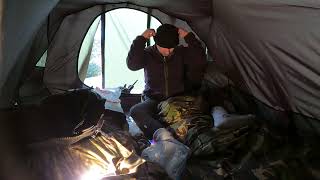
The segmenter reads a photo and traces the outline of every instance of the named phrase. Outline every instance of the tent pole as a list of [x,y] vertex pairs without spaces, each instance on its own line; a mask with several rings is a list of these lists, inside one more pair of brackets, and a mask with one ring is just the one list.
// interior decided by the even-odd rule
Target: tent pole
[[105,88],[105,14],[104,12],[101,16],[101,57],[102,73],[102,88]]
[[[151,23],[151,10],[152,9],[148,8],[147,19],[147,29],[150,29]],[[150,46],[150,39],[148,39],[147,42],[147,46]]]

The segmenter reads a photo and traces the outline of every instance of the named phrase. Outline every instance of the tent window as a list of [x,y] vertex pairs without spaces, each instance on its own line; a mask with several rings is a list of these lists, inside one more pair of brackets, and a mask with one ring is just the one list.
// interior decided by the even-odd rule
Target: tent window
[[[107,88],[112,88],[122,86],[125,84],[129,85],[138,80],[132,93],[141,93],[144,88],[144,74],[143,70],[136,71],[132,71],[127,68],[126,59],[132,41],[148,27],[148,14],[143,12],[131,9],[121,8],[105,13],[105,59],[104,66],[105,74],[102,78],[101,47],[101,17],[99,16],[92,25],[87,34],[82,45],[79,57],[78,65],[79,77],[83,80],[86,85],[96,87],[102,87],[103,77],[105,82],[104,87]],[[162,24],[152,16],[150,19],[150,27],[155,29]],[[89,60],[86,66],[86,58],[85,51],[90,51]],[[151,40],[151,45],[153,45],[155,41]],[[135,17],[133,22],[130,17]],[[84,73],[83,69],[87,71]],[[91,35],[91,41],[89,40]]]
[[47,51],[45,51],[41,58],[39,60],[36,65],[38,67],[45,67],[45,65],[47,58]]

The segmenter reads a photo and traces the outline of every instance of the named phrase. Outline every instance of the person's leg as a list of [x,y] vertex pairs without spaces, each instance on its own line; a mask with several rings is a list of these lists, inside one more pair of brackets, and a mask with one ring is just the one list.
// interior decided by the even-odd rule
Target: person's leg
[[159,102],[159,101],[154,100],[150,99],[146,99],[145,101],[135,105],[130,109],[130,114],[138,126],[144,133],[144,134],[148,139],[152,139],[153,133],[158,129],[163,127],[163,126],[158,120],[154,119],[154,116],[157,112],[157,106]]

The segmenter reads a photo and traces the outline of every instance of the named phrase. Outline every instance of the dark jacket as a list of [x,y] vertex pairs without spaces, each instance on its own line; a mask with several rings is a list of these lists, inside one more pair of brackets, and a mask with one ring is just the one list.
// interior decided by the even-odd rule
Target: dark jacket
[[146,40],[143,36],[138,36],[133,42],[127,57],[127,65],[129,69],[134,71],[144,68],[145,84],[145,88],[144,93],[147,97],[159,100],[163,100],[169,97],[177,95],[200,87],[206,64],[206,57],[205,52],[201,44],[194,35],[193,33],[190,33],[184,38],[189,47],[179,46],[175,47],[173,54],[169,57],[163,57],[157,49],[156,45],[145,48]]

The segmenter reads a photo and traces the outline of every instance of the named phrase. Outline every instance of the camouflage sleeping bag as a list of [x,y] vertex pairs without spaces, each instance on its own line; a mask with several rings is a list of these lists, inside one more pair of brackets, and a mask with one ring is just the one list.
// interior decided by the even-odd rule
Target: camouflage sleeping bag
[[192,154],[187,164],[187,174],[184,179],[210,179],[214,180],[223,179],[241,179],[245,180],[252,179],[266,180],[277,179],[283,180],[300,179],[317,179],[320,177],[319,164],[316,159],[319,159],[319,148],[314,149],[316,144],[301,146],[299,148],[290,144],[285,137],[274,136],[266,127],[261,124],[257,124],[253,121],[236,128],[220,130],[213,128],[212,118],[208,113],[208,106],[202,97],[180,96],[167,99],[167,100],[160,103],[160,120],[167,125],[167,129],[174,133],[178,139],[190,147]]
[[164,123],[170,131],[174,133],[179,140],[183,142],[185,141],[188,134],[192,133],[192,134],[196,133],[200,134],[201,132],[211,128],[213,125],[211,116],[208,115],[209,109],[208,105],[205,102],[200,96],[196,97],[190,96],[178,96],[167,99],[159,104],[160,111],[159,113],[160,117],[160,121]]
[[220,156],[221,153],[230,154],[229,150],[236,148],[247,142],[248,131],[251,126],[250,124],[235,129],[217,130],[213,128],[213,122],[212,118],[209,114],[209,106],[201,96],[193,97],[195,96],[176,96],[160,103],[159,107],[160,109],[160,120],[167,125],[167,129],[168,129],[175,134],[177,138],[191,148],[193,156],[205,156],[210,155],[212,156],[216,154]]

